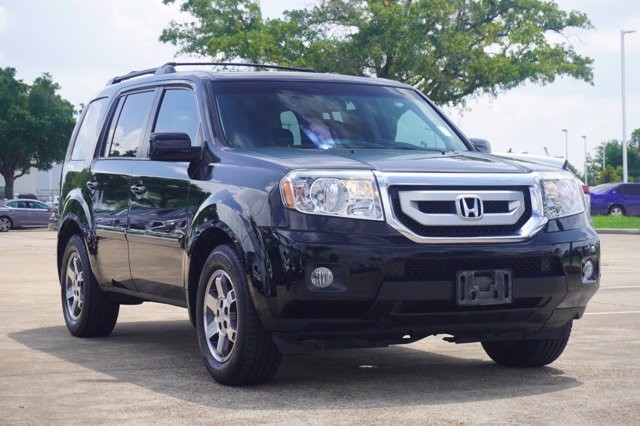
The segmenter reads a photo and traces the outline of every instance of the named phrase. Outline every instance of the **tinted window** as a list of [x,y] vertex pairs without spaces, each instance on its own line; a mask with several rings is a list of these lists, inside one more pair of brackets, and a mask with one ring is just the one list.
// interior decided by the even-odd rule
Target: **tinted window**
[[193,145],[197,144],[198,140],[197,135],[198,133],[199,123],[195,96],[191,91],[179,89],[170,89],[165,92],[163,97],[153,132],[167,132],[184,133],[188,134]]
[[355,84],[296,82],[216,82],[215,91],[221,122],[227,143],[234,147],[271,147],[294,146],[322,149],[343,148],[407,149],[447,151],[457,150],[466,151],[466,146],[438,113],[418,93],[411,89],[364,84]]
[[593,193],[597,194],[606,193],[610,191],[611,189],[615,188],[617,184],[601,184],[590,188],[590,192]]
[[108,98],[101,98],[90,103],[86,108],[86,112],[83,117],[83,120],[79,128],[71,156],[71,160],[82,160],[92,157],[99,134],[101,122],[108,103]]
[[640,184],[627,184],[629,185],[624,185],[624,194],[631,195],[640,195]]
[[136,157],[139,146],[145,133],[147,120],[155,97],[155,92],[150,91],[132,94],[120,99],[113,125],[109,135],[110,139],[108,157]]
[[46,204],[40,202],[34,201],[29,201],[28,204],[29,208],[38,209],[42,209],[47,210],[48,208]]
[[12,208],[27,208],[27,202],[25,201],[13,201],[7,204]]

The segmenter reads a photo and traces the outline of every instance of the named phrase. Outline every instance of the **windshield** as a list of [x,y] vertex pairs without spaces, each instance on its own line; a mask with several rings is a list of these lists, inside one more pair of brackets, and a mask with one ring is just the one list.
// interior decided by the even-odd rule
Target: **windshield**
[[593,193],[600,194],[608,192],[616,186],[618,185],[616,184],[602,184],[590,188],[590,192]]
[[214,85],[220,118],[227,145],[240,148],[259,147],[290,147],[320,149],[347,148],[409,149],[439,151],[468,151],[467,147],[432,107],[412,89],[408,89],[364,84],[276,81],[218,82]]

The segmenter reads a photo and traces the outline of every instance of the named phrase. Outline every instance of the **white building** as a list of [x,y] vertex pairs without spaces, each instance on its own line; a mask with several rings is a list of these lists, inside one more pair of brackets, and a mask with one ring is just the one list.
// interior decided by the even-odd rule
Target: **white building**
[[[14,181],[14,194],[35,194],[40,198],[44,200],[54,195],[59,195],[62,164],[56,164],[48,171],[40,171],[34,168],[28,173]],[[4,189],[5,183],[4,179],[0,174],[0,195],[4,194]]]

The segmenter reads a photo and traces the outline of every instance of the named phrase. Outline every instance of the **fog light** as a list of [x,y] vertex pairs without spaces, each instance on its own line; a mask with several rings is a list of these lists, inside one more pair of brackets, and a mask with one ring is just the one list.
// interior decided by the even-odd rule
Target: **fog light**
[[319,267],[312,270],[310,279],[312,284],[316,287],[321,288],[326,288],[330,286],[333,282],[334,278],[332,271],[328,268],[324,267]]
[[594,278],[595,272],[595,267],[594,263],[590,260],[586,260],[588,261],[585,261],[582,267],[582,281],[585,282],[589,282],[594,281],[595,277]]

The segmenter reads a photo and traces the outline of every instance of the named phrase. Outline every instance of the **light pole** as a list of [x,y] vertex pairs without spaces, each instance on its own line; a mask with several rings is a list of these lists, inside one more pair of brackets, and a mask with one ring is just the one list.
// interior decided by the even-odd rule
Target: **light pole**
[[565,159],[568,163],[568,151],[569,153],[568,146],[568,129],[562,129],[563,134],[564,132],[565,138]]
[[588,177],[587,158],[587,137],[588,136],[584,135],[580,137],[582,137],[584,141],[584,177],[585,181],[584,183],[588,185]]
[[626,131],[626,110],[625,87],[625,65],[624,42],[624,35],[636,32],[636,30],[621,30],[620,34],[621,42],[621,82],[622,116],[622,133],[623,131],[622,139],[623,161],[623,182],[628,182],[627,148]]

